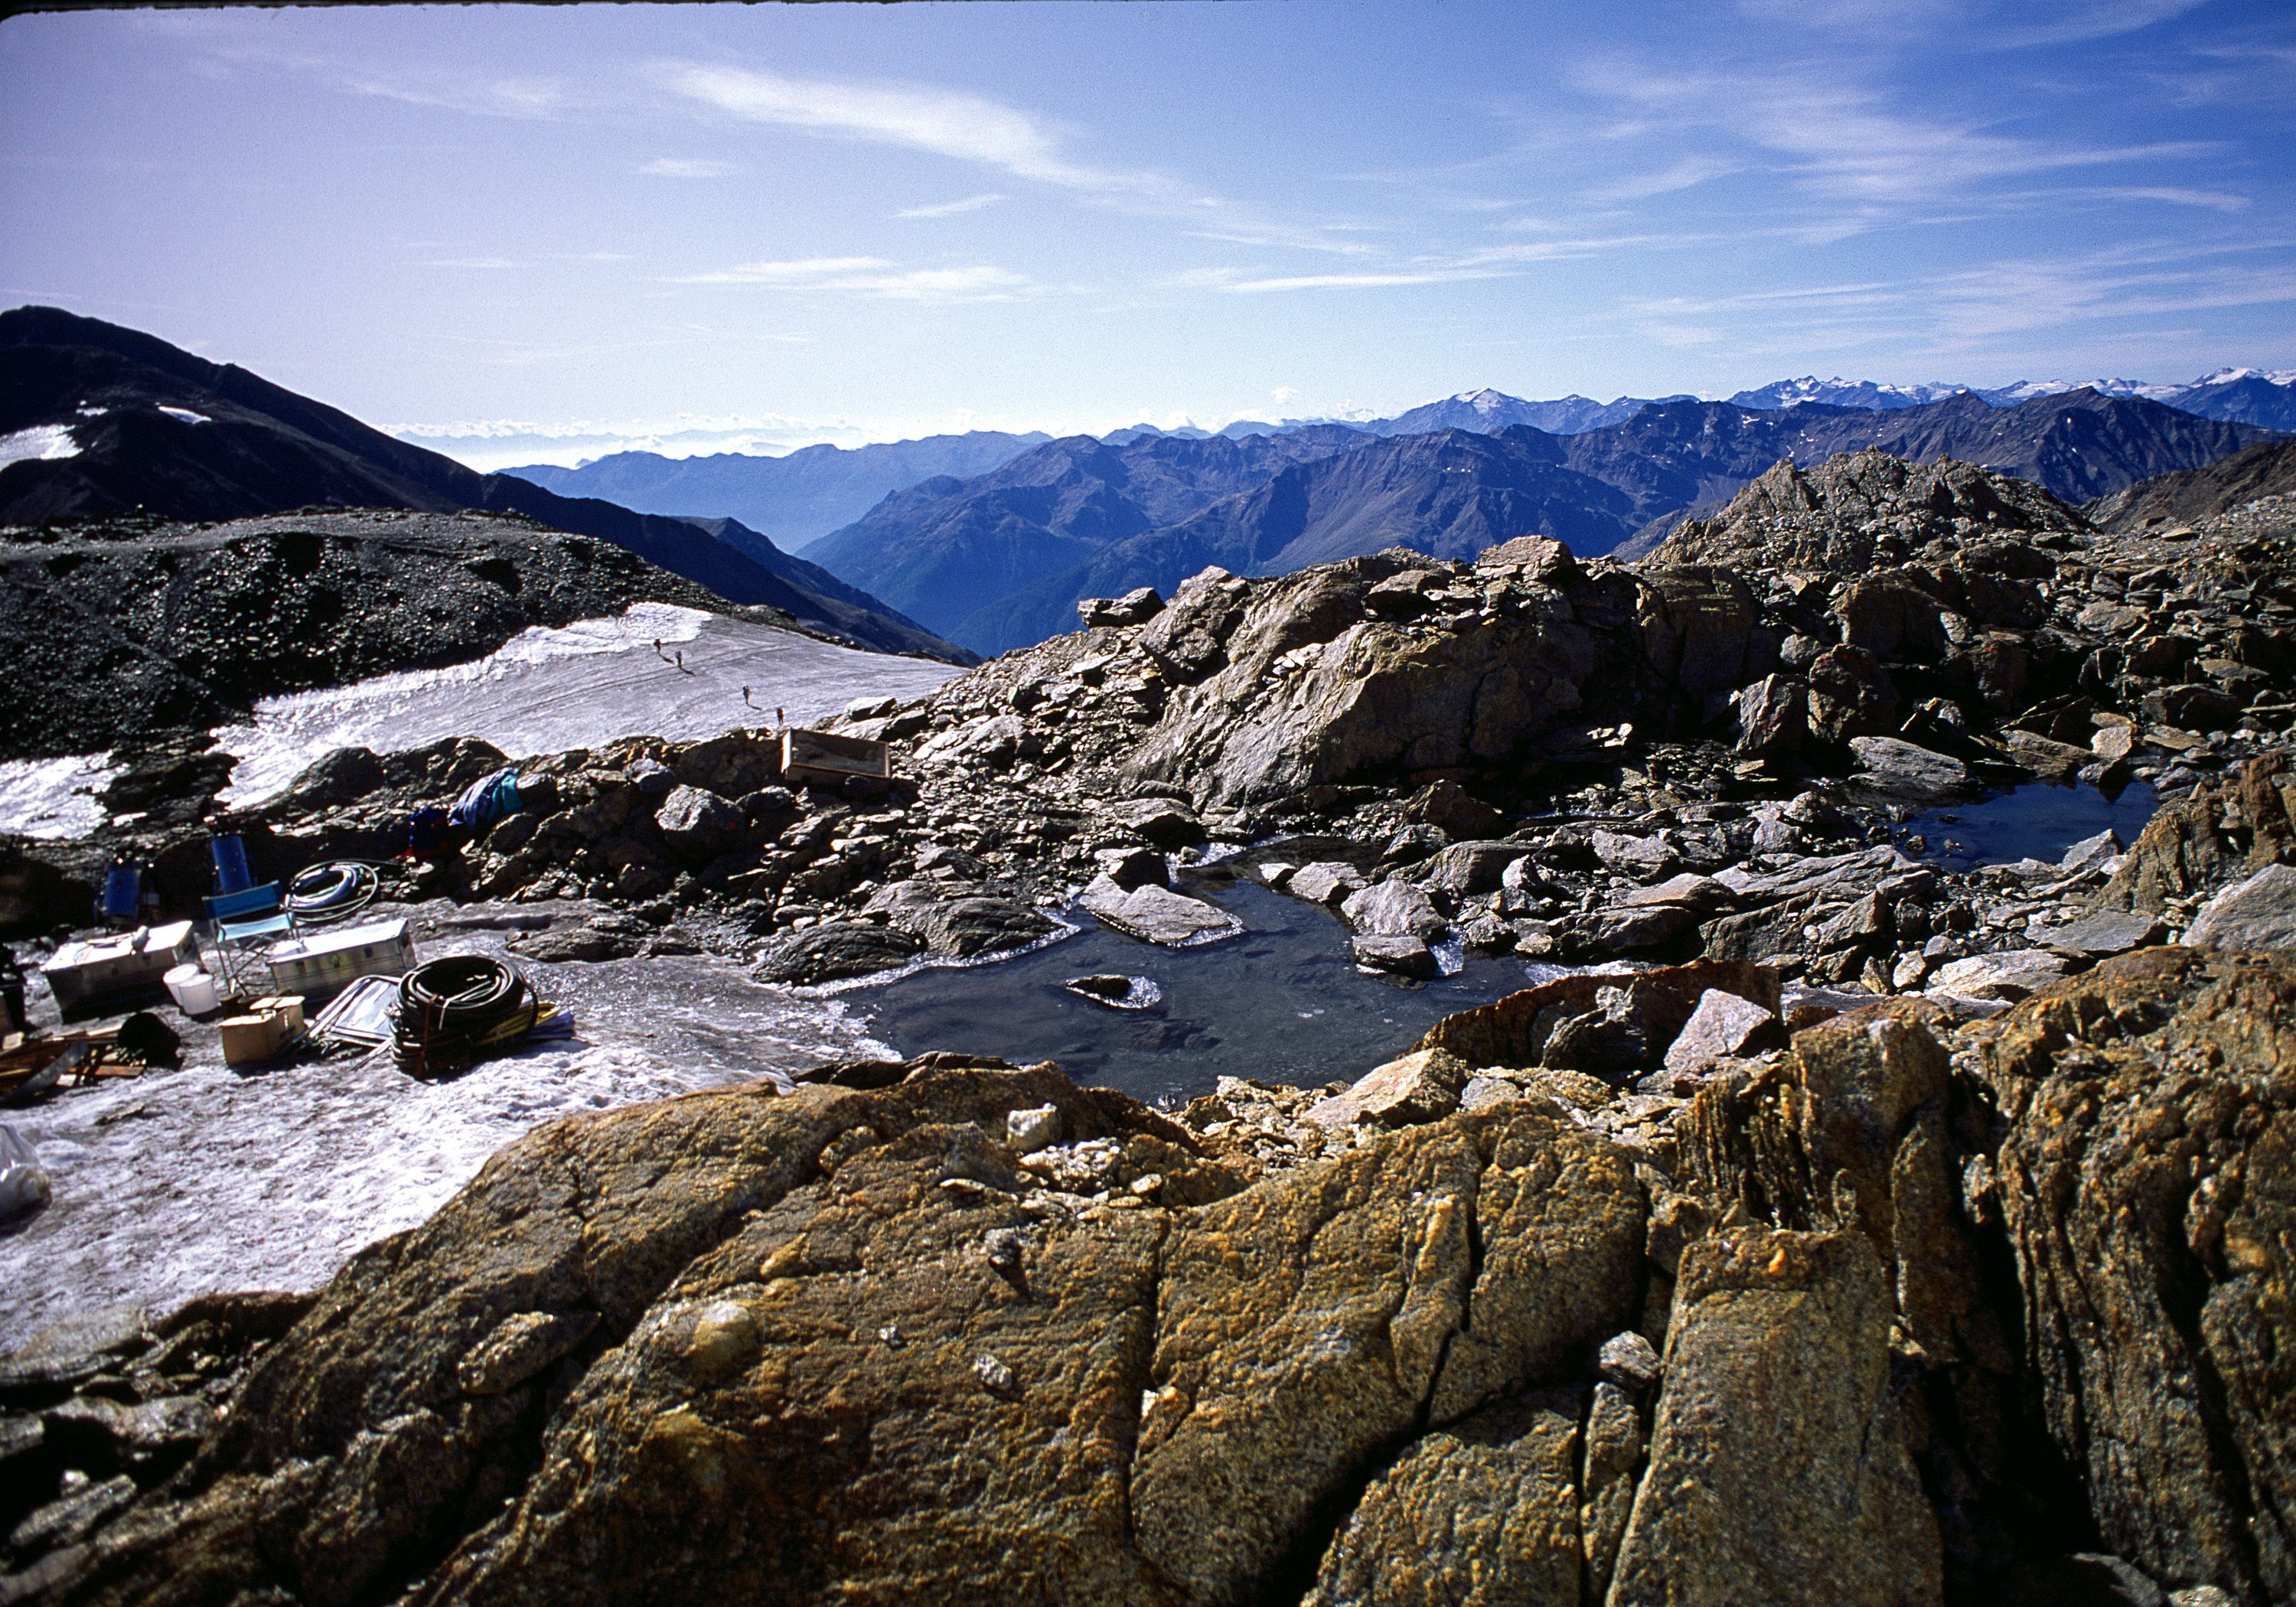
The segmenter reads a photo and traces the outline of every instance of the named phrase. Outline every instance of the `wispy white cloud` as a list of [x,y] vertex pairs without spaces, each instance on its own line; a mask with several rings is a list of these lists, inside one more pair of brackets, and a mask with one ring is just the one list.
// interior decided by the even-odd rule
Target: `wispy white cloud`
[[1429,284],[1499,276],[1497,270],[1449,266],[1433,266],[1384,271],[1300,275],[1252,275],[1234,268],[1208,268],[1171,275],[1164,283],[1168,288],[1208,290],[1230,293],[1250,294],[1303,290],[1341,289],[1373,289]]
[[1963,196],[1991,181],[2206,153],[2212,148],[2201,142],[2162,142],[2129,145],[2095,145],[2008,136],[1973,122],[1898,110],[1879,91],[1843,78],[1838,71],[1783,70],[1738,77],[1710,73],[1669,75],[1616,61],[1586,72],[1587,86],[1714,140],[1742,140],[1770,154],[1785,175],[1813,193],[1840,200],[1895,209]]
[[1062,135],[1046,121],[1022,110],[968,92],[921,84],[853,82],[793,78],[763,69],[685,62],[661,62],[652,70],[657,82],[676,94],[742,120],[794,127],[809,133],[914,149],[993,168],[1031,180],[1084,191],[1161,191],[1170,182],[1152,174],[1104,169],[1075,160],[1064,153]]
[[500,257],[468,257],[429,259],[420,262],[417,266],[434,267],[486,270],[500,270],[515,268],[522,265],[514,260]]
[[898,209],[893,216],[899,218],[925,219],[952,217],[980,210],[1009,198],[1001,193],[987,193],[958,200]]
[[661,157],[644,164],[637,171],[648,176],[684,179],[708,179],[726,176],[737,170],[735,164],[729,161],[711,159],[685,159]]
[[1600,201],[1621,201],[1643,200],[1685,190],[1738,170],[1741,163],[1709,155],[1694,155],[1682,159],[1655,172],[1636,175],[1597,185],[1587,192],[1589,198]]
[[[676,95],[736,119],[793,128],[816,135],[922,151],[1070,192],[1086,201],[1124,212],[1183,220],[1189,232],[1242,242],[1358,256],[1366,249],[1347,236],[1345,224],[1297,222],[1261,214],[1157,170],[1097,166],[1070,154],[1070,132],[1026,110],[973,93],[925,84],[800,78],[757,68],[664,61],[649,70],[655,83]],[[990,203],[978,197],[948,207],[953,211]],[[907,217],[944,215],[922,207],[900,215]]]
[[2027,0],[2017,7],[2019,23],[1994,33],[1981,33],[1976,37],[2005,49],[2084,43],[2136,32],[2195,10],[2205,0],[2056,0],[2056,4],[2042,4]]
[[1038,288],[1025,276],[989,265],[938,268],[907,268],[875,257],[818,257],[750,262],[726,269],[672,277],[669,283],[700,284],[751,284],[798,291],[856,293],[889,299],[926,301],[976,301],[1013,299]]

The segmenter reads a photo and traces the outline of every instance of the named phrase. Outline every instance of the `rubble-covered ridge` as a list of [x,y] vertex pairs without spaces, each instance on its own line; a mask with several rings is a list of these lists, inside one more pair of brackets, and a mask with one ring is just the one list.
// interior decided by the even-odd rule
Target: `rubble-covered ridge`
[[1655,567],[1703,564],[1854,576],[1881,566],[1953,558],[1971,547],[2009,536],[2030,541],[2084,534],[2089,527],[2079,512],[2030,481],[1948,459],[1915,465],[1878,448],[1838,455],[1808,470],[1784,459],[1747,486],[1719,513],[1683,522],[1645,561]]
[[840,1066],[791,1095],[751,1086],[562,1121],[517,1140],[426,1225],[365,1250],[312,1302],[204,1300],[158,1327],[124,1312],[55,1329],[0,1365],[0,1457],[38,1476],[8,1482],[8,1598],[75,1603],[553,1603],[726,1596],[772,1602],[1015,1600],[1070,1603],[1530,1600],[1568,1604],[2121,1602],[2256,1607],[2296,1595],[2296,1466],[2285,1440],[2296,1214],[2296,957],[2159,948],[2108,961],[1976,1026],[1919,1001],[1881,1000],[1768,1045],[1721,1054],[1714,1026],[1778,1002],[1763,968],[1714,963],[1644,973],[1623,1005],[1683,1080],[1664,1098],[1541,1062],[1622,980],[1579,977],[1442,1022],[1412,1054],[1323,1094],[1234,1081],[1172,1115],[1037,1068],[947,1056]]

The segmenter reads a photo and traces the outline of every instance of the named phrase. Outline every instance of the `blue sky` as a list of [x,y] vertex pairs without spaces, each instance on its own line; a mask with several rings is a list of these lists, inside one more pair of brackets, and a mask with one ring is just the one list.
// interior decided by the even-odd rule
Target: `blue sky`
[[1745,0],[1738,4],[1022,4],[985,5],[331,9],[16,16],[0,30],[0,305],[37,300],[133,324],[491,465],[656,441],[675,447],[878,439],[970,427],[1066,430],[1394,410],[1482,384],[1529,397],[1728,391],[1792,373],[1996,384],[2028,378],[2182,380],[2224,365],[2296,365],[2296,7],[2152,0],[1986,6],[1946,0]]

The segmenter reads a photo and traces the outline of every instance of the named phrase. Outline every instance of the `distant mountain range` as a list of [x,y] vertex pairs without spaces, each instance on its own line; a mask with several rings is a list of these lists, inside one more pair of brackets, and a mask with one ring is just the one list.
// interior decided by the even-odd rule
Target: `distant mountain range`
[[966,659],[969,655],[836,576],[784,553],[758,532],[640,512],[603,499],[565,497],[514,475],[481,475],[447,457],[403,442],[235,366],[214,365],[150,335],[50,307],[29,307],[0,314],[0,524],[137,512],[185,522],[235,520],[315,505],[521,513],[552,529],[603,539],[736,603],[772,605],[811,627],[878,650]]
[[2269,437],[2258,428],[2202,418],[2139,397],[2108,398],[2087,389],[1998,409],[1969,392],[1910,407],[1862,410],[1807,403],[1779,411],[1694,400],[1649,404],[1621,422],[1567,435],[1523,425],[1382,436],[1363,429],[1325,424],[1234,438],[1139,433],[1117,445],[1081,436],[1037,447],[983,477],[930,481],[896,495],[809,550],[820,563],[970,648],[994,654],[1072,627],[1074,601],[1149,584],[1166,590],[1209,563],[1248,573],[1275,573],[1398,545],[1446,556],[1466,556],[1494,541],[1533,532],[1554,536],[1582,554],[1645,550],[1686,512],[1718,504],[1783,457],[1810,465],[1838,453],[1877,447],[1915,462],[1949,456],[2031,480],[2069,502],[2087,502],[2167,471],[2200,466]]
[[506,471],[562,495],[603,497],[647,512],[731,517],[783,549],[795,550],[858,517],[889,494],[932,477],[980,475],[1053,439],[1047,434],[978,431],[848,448],[819,444],[780,456],[726,454],[676,458],[646,452],[620,452],[571,469],[540,463]]
[[[936,476],[985,475],[1052,437],[980,431],[851,448],[817,445],[779,457],[732,454],[674,458],[650,452],[620,452],[570,469],[538,463],[506,471],[565,496],[603,497],[650,513],[734,518],[789,551],[798,551],[868,512],[885,496]],[[2005,409],[2043,397],[2088,388],[2108,397],[2141,397],[2199,416],[2296,432],[2296,371],[2225,369],[2188,383],[2157,385],[2114,378],[2089,385],[2030,381],[1989,389],[1940,383],[1903,385],[1811,376],[1777,381],[1726,398],[1739,408],[1781,410],[1805,403],[1870,411],[1904,411],[1966,394]],[[1239,440],[1334,426],[1380,438],[1459,429],[1487,435],[1521,425],[1555,435],[1574,435],[1622,424],[1646,407],[1696,400],[1686,395],[1598,401],[1578,394],[1548,400],[1528,400],[1484,388],[1421,406],[1388,419],[1240,420],[1218,431],[1135,425],[1097,438],[1115,448],[1153,439]]]

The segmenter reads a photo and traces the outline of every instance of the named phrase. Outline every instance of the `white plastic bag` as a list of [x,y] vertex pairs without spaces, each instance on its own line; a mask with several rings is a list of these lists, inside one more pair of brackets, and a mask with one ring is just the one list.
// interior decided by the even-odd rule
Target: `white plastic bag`
[[43,1207],[52,1196],[51,1180],[38,1164],[35,1150],[12,1128],[0,1124],[0,1223]]

